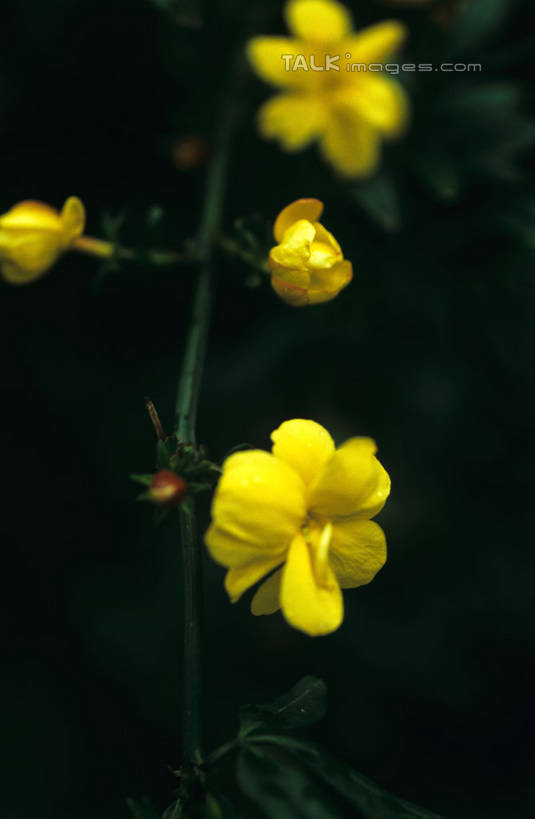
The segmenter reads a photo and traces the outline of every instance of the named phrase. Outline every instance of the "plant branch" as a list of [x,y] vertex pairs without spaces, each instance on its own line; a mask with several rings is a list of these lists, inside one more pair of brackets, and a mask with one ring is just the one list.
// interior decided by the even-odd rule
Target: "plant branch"
[[[183,364],[178,386],[176,402],[175,431],[180,442],[196,443],[196,417],[210,321],[213,295],[213,246],[220,223],[231,136],[238,110],[238,94],[224,101],[221,125],[208,175],[205,198],[197,246],[200,271],[193,303],[191,322],[187,338]],[[197,765],[202,761],[201,726],[201,648],[200,626],[202,599],[201,574],[201,552],[198,541],[195,508],[193,500],[190,505],[179,509],[183,556],[184,580],[184,691],[183,756],[186,763]]]

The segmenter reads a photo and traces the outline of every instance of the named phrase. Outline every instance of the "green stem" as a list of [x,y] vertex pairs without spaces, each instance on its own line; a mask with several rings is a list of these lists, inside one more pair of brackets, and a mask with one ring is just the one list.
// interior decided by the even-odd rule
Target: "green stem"
[[137,250],[108,241],[83,235],[73,241],[70,249],[100,258],[122,260],[153,264],[157,266],[164,266],[193,261],[197,258],[193,253],[169,251],[157,249]]
[[[212,263],[214,239],[219,228],[231,135],[237,112],[237,98],[232,98],[224,103],[220,130],[208,175],[205,198],[199,234],[198,251],[200,270],[194,299],[183,364],[177,392],[175,430],[180,442],[196,443],[196,416],[212,306]],[[183,557],[184,583],[184,656],[183,757],[185,762],[196,765],[202,761],[201,725],[201,645],[200,628],[202,601],[201,570],[202,553],[198,542],[194,500],[188,507],[179,509]]]

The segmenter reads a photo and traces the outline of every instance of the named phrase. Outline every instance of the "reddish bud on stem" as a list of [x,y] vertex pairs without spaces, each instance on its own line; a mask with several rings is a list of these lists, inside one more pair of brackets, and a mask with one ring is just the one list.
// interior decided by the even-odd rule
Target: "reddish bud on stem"
[[188,488],[187,484],[183,478],[170,470],[162,470],[153,475],[150,483],[148,492],[153,503],[164,506],[177,507],[180,505],[187,494]]

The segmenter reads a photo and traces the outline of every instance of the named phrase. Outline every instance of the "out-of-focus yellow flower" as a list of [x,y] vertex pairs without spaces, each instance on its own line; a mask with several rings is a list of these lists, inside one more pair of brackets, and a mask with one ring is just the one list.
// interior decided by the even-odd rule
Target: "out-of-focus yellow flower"
[[329,433],[319,424],[310,420],[294,419],[283,423],[272,435],[272,453],[257,450],[235,453],[224,462],[222,475],[215,494],[212,511],[213,521],[206,535],[206,543],[213,558],[228,569],[224,584],[233,603],[249,588],[275,569],[258,589],[252,600],[251,609],[254,615],[271,614],[280,608],[289,624],[312,636],[328,634],[339,627],[343,619],[342,588],[356,587],[370,582],[386,560],[386,544],[383,530],[371,520],[382,508],[390,492],[390,478],[375,456],[376,446],[370,438],[351,438],[337,450]]
[[408,116],[408,101],[403,88],[382,70],[382,65],[399,47],[405,36],[405,27],[399,22],[391,20],[378,23],[358,33],[353,33],[351,16],[348,10],[335,0],[289,0],[285,9],[287,24],[294,37],[258,36],[249,41],[247,51],[252,66],[259,76],[283,91],[264,104],[259,113],[259,129],[264,137],[278,139],[283,149],[293,151],[301,149],[317,138],[325,159],[344,176],[355,177],[372,173],[379,163],[381,139],[393,139],[404,131]]
[[0,217],[0,270],[4,279],[12,284],[26,284],[42,276],[83,232],[85,224],[85,208],[78,197],[69,197],[60,212],[48,205],[37,201],[27,200],[16,205]]
[[284,208],[278,216],[274,224],[274,236],[278,244],[271,249],[268,262],[273,288],[282,299],[292,306],[302,306],[316,304],[331,300],[351,281],[353,275],[352,264],[344,259],[342,251],[336,239],[319,222],[324,207],[322,201],[312,198],[304,198],[295,201]]

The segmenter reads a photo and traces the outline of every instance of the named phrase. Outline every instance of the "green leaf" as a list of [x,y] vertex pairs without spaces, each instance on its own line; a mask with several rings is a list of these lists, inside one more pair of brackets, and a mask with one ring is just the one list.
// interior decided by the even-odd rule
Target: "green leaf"
[[452,201],[459,197],[462,187],[462,183],[460,170],[456,166],[454,161],[444,154],[429,154],[429,155],[421,157],[418,166],[419,172],[424,181],[432,191],[436,195],[441,199],[447,201]]
[[279,759],[259,749],[249,747],[242,750],[238,759],[237,774],[238,782],[244,793],[258,805],[269,819],[340,819],[344,815],[339,811],[335,803],[297,767],[293,767],[286,759]]
[[385,175],[379,174],[353,189],[353,196],[362,209],[386,232],[397,232],[401,226],[401,212],[398,194],[393,181]]
[[207,483],[195,482],[188,482],[188,491],[192,494],[197,494],[205,491],[209,491],[213,488],[211,484]]
[[173,803],[166,809],[162,815],[162,819],[183,819],[184,815],[182,801],[178,800]]
[[144,486],[148,486],[152,480],[153,474],[131,474],[130,479]]
[[127,804],[133,819],[160,819],[160,814],[154,807],[149,799],[145,798],[140,801],[129,798],[127,800]]
[[314,723],[324,716],[326,708],[326,697],[327,691],[325,683],[321,680],[312,676],[305,676],[289,692],[276,699],[273,703],[264,705],[245,705],[240,708],[240,736],[242,737],[257,729],[269,728],[279,730],[298,728]]
[[206,798],[203,815],[204,819],[240,819],[240,814],[237,812],[235,807],[227,797],[221,794],[207,793]]
[[308,767],[311,771],[361,812],[364,819],[441,819],[438,815],[393,795],[347,765],[333,757],[316,744],[295,739],[291,737],[275,735],[253,736],[247,742],[263,745],[274,745],[290,753],[294,759]]

